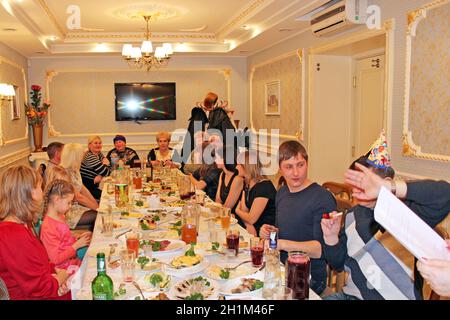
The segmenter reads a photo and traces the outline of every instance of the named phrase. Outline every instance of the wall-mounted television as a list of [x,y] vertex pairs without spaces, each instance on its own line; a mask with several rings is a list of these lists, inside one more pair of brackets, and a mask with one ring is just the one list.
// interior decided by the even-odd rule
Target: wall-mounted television
[[115,83],[115,117],[116,121],[156,120],[176,120],[176,90],[175,83]]

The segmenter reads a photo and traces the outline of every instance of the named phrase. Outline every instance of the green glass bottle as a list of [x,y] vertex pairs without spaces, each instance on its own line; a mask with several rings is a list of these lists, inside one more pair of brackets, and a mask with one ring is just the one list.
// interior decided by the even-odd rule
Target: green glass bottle
[[106,270],[105,255],[104,253],[97,253],[97,275],[92,282],[92,296],[93,300],[113,300],[114,295],[113,282],[111,278],[106,274]]

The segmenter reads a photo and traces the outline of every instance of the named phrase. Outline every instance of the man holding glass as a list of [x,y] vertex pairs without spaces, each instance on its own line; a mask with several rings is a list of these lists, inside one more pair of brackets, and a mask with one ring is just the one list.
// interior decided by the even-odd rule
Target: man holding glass
[[287,141],[279,146],[279,169],[286,182],[277,193],[275,202],[276,208],[276,226],[264,224],[261,228],[259,236],[268,240],[270,232],[274,230],[278,230],[278,248],[281,252],[281,261],[285,262],[290,251],[301,251],[307,254],[311,259],[311,288],[319,295],[328,294],[327,285],[326,262],[322,256],[323,238],[321,226],[322,214],[334,211],[336,207],[336,202],[332,194],[316,183],[307,178],[308,156],[304,147],[298,141]]

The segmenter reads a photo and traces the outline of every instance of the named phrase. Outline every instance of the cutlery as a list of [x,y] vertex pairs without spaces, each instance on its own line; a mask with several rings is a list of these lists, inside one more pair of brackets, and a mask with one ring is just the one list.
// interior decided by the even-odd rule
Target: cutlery
[[140,293],[143,299],[143,300],[147,300],[146,299],[140,287],[136,282],[137,281],[133,281],[132,283],[135,287]]
[[233,267],[225,267],[224,269],[227,271],[231,271],[235,270],[240,266],[244,264],[252,262],[253,261],[250,260],[242,262],[237,265]]
[[263,262],[263,264],[259,269],[254,272],[255,273],[256,273],[263,270],[265,268],[266,264],[266,262]]
[[117,239],[123,235],[133,230],[131,228],[115,236],[116,240]]

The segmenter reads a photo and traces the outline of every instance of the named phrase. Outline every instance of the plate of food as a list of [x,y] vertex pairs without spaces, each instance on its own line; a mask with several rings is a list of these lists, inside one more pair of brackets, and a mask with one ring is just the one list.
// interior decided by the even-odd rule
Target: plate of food
[[137,270],[146,271],[156,271],[161,269],[161,265],[160,261],[156,258],[151,258],[144,255],[137,257],[136,262],[137,266]]
[[224,249],[222,245],[218,242],[213,242],[207,241],[209,242],[200,242],[196,243],[195,247],[195,251],[200,254],[204,256],[219,254],[224,254],[223,249]]
[[[145,298],[147,298],[144,300],[172,300],[163,292],[143,292]],[[132,298],[128,300],[143,300],[142,296],[141,295],[137,295]]]
[[[106,244],[100,244],[96,245],[91,245],[87,251],[87,255],[90,257],[96,257],[98,253],[103,253],[105,254],[105,258],[108,258],[110,254],[111,250],[111,246]],[[119,250],[117,249],[118,245],[114,245],[115,249],[113,251],[113,255],[114,257],[114,253],[118,253]]]
[[152,247],[152,254],[153,256],[157,256],[163,254],[172,253],[181,249],[185,248],[186,244],[185,242],[180,240],[166,239],[141,239],[140,242],[139,247],[142,248],[147,245]]
[[226,267],[231,267],[234,265],[211,265],[206,269],[205,274],[212,279],[217,280],[230,280],[242,277],[251,275],[258,271],[258,268],[253,268],[250,264],[245,264],[233,270],[227,270]]
[[169,297],[178,300],[199,300],[216,299],[217,297],[218,286],[216,282],[210,279],[200,276],[199,277],[191,278],[183,280],[179,282],[172,287],[169,292]]
[[169,264],[167,268],[167,272],[173,275],[192,274],[202,271],[207,268],[209,264],[207,260],[204,259],[202,255],[196,253],[192,244],[190,248],[182,255],[174,258]]
[[178,231],[176,230],[169,229],[167,230],[163,230],[146,233],[145,236],[148,239],[180,239],[180,235]]
[[[124,231],[127,229],[128,229],[133,226],[133,223],[129,221],[123,220],[114,220],[113,223],[113,231],[118,232]],[[135,226],[135,223],[134,224]]]
[[240,296],[244,295],[249,296],[258,296],[261,294],[264,283],[264,274],[255,274],[255,275],[244,277],[239,277],[226,282],[222,286],[219,291],[221,293],[225,295],[229,295],[236,296],[240,295]]
[[166,274],[162,272],[155,272],[153,273],[147,274],[142,278],[138,279],[138,283],[144,291],[156,291],[158,292],[163,291],[167,291],[170,289],[171,283],[171,276]]

